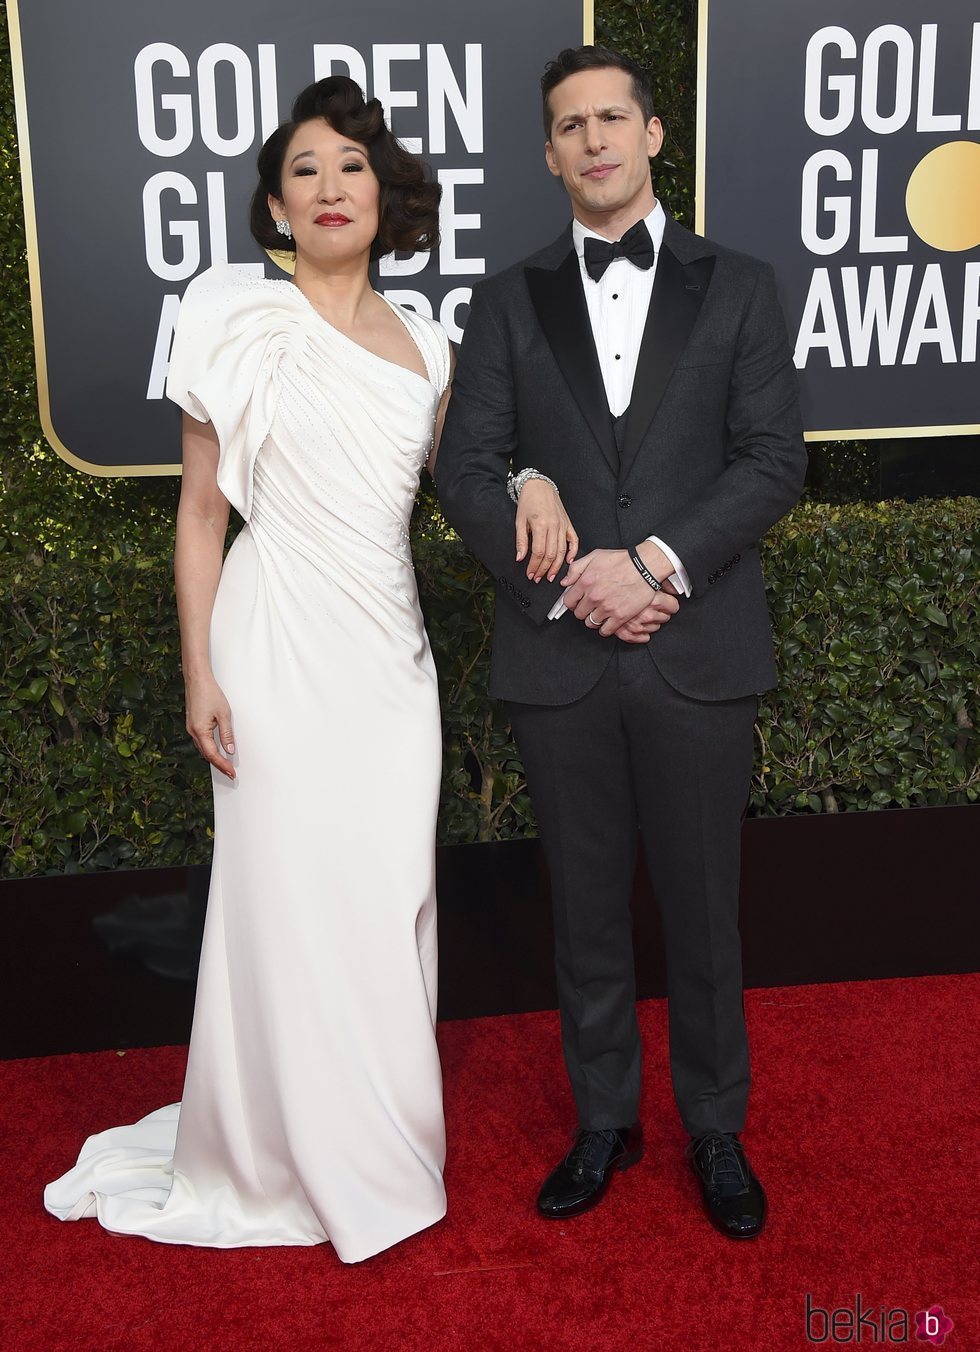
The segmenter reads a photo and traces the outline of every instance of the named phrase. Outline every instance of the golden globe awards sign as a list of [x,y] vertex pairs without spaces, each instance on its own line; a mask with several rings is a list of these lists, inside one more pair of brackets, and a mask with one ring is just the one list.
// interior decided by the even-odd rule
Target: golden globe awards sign
[[809,439],[980,432],[980,384],[977,362],[980,321],[980,11],[965,0],[827,0],[791,5],[782,0],[701,0],[700,31],[698,229],[718,241],[772,262],[791,329]]
[[189,279],[214,262],[229,262],[272,277],[277,269],[250,238],[246,220],[259,146],[284,118],[300,88],[328,74],[348,74],[386,107],[392,128],[407,147],[426,156],[442,184],[441,245],[435,253],[381,259],[375,285],[393,300],[439,318],[454,339],[460,338],[474,281],[515,261],[558,234],[568,209],[543,165],[538,83],[543,65],[563,47],[591,40],[591,0],[497,1],[489,7],[434,0],[406,7],[400,0],[299,0],[285,7],[252,0],[169,0],[164,7],[123,0],[8,0],[29,253],[41,418],[48,441],[68,462],[97,474],[159,474],[179,471],[179,415],[164,397],[169,351],[182,293]]

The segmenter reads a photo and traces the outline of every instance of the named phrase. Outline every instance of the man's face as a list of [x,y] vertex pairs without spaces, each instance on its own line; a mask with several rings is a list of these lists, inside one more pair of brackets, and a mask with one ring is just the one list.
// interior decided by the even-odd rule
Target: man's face
[[630,75],[614,66],[579,72],[566,78],[550,92],[551,137],[546,146],[546,159],[551,173],[561,177],[572,202],[574,215],[583,225],[600,233],[616,234],[651,212],[655,203],[648,161],[658,153],[664,137],[661,122],[655,117],[645,124],[642,111],[634,99]]

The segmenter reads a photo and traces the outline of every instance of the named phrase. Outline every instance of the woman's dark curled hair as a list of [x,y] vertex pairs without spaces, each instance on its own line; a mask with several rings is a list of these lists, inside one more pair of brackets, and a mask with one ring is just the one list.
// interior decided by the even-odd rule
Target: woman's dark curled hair
[[262,146],[258,158],[259,182],[251,200],[249,224],[253,237],[264,250],[294,250],[295,244],[278,233],[268,206],[268,195],[282,199],[282,173],[286,151],[297,126],[322,117],[337,132],[364,146],[380,187],[378,232],[371,249],[372,260],[394,251],[430,251],[438,247],[440,186],[432,180],[428,167],[422,160],[406,151],[386,125],[382,105],[376,98],[366,101],[358,84],[346,76],[330,76],[308,86],[296,97],[289,121],[281,125]]

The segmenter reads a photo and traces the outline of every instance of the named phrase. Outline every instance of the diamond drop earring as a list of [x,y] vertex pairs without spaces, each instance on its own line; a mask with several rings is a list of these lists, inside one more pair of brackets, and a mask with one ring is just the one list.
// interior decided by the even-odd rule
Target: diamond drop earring
[[287,239],[292,239],[292,233],[289,221],[281,219],[276,222],[277,231]]

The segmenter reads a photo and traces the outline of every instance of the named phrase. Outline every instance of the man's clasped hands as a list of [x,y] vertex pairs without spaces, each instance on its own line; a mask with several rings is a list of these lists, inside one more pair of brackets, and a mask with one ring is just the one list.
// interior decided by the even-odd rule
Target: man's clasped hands
[[662,584],[662,590],[656,593],[643,578],[625,549],[597,549],[577,558],[579,539],[556,489],[546,479],[530,479],[523,485],[518,502],[516,524],[517,562],[528,556],[527,575],[530,581],[554,580],[564,562],[570,566],[560,584],[565,588],[564,605],[576,618],[606,637],[614,636],[631,643],[645,643],[678,611],[679,603],[675,589],[668,579],[674,567],[656,543],[645,539],[636,548],[646,567]]

